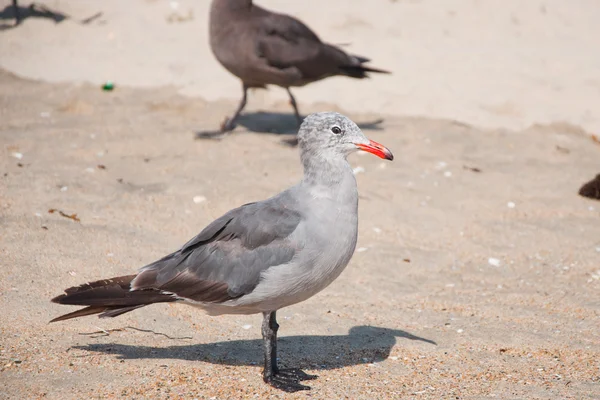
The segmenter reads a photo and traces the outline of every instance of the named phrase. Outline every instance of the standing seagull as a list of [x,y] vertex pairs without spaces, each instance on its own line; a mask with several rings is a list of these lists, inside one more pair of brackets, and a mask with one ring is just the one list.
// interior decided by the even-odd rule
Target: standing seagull
[[66,289],[64,294],[51,300],[56,303],[87,307],[56,318],[52,322],[93,314],[103,317],[114,317],[150,304],[164,302],[180,302],[204,309],[210,315],[263,313],[262,333],[264,341],[264,381],[277,388],[290,392],[307,389],[300,381],[317,378],[296,369],[278,369],[276,347],[278,325],[275,311],[305,300],[327,287],[344,269],[353,255],[357,239],[357,218],[358,195],[356,181],[351,167],[345,158],[351,153],[361,149],[388,160],[394,159],[392,153],[382,145],[367,139],[355,123],[338,113],[325,112],[309,115],[302,124],[297,136],[305,175],[300,183],[267,200],[247,204],[230,211],[210,224],[180,249],[144,267],[136,274],[97,281]]
[[300,86],[332,76],[341,75],[360,79],[367,78],[367,72],[390,73],[383,70],[368,67],[363,64],[371,60],[364,57],[349,55],[339,48],[321,41],[313,31],[300,21],[290,16],[269,11],[253,4],[252,0],[213,0],[210,12],[209,32],[211,49],[219,62],[231,73],[241,79],[243,91],[242,99],[233,116],[225,120],[220,128],[222,133],[235,129],[235,122],[246,105],[248,88],[266,88],[266,85],[277,85],[287,90],[299,126],[302,121],[295,99],[289,88]]

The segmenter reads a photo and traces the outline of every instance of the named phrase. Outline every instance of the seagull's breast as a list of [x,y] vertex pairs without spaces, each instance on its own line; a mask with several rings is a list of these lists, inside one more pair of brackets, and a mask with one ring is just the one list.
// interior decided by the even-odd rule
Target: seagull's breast
[[250,306],[257,312],[273,311],[308,299],[325,288],[337,278],[348,264],[355,250],[357,238],[357,215],[356,204],[348,203],[344,206],[340,206],[330,200],[317,202],[319,207],[312,209],[308,216],[290,236],[289,241],[299,250],[290,262],[283,265],[273,266],[262,273],[260,282],[252,292],[238,299],[230,301],[232,305],[239,306],[243,308]]

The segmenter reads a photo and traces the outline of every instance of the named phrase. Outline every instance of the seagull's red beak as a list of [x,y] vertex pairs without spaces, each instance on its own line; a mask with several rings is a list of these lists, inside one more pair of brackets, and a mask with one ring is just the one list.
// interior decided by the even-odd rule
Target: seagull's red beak
[[372,140],[370,140],[368,144],[355,144],[359,149],[373,154],[383,159],[393,160],[393,155],[391,151],[384,146]]

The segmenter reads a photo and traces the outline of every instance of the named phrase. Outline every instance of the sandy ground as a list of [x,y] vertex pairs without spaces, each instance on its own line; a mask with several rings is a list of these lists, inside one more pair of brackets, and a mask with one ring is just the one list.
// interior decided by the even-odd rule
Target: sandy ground
[[[370,156],[352,156],[352,164],[365,170],[357,175],[361,196],[359,250],[345,273],[327,290],[306,302],[281,311],[281,355],[283,364],[304,367],[320,375],[309,395],[319,398],[470,398],[493,395],[499,398],[598,398],[600,394],[599,264],[600,244],[599,203],[576,196],[579,184],[597,172],[600,147],[578,129],[563,125],[542,126],[520,132],[486,131],[442,120],[386,117],[381,130],[364,129],[369,136],[391,147],[398,158],[390,164]],[[67,309],[48,302],[64,288],[91,279],[126,274],[181,245],[208,222],[234,206],[271,195],[297,180],[301,173],[295,149],[281,143],[283,135],[242,132],[221,141],[194,141],[193,129],[204,121],[215,122],[229,106],[184,98],[171,89],[152,90],[126,89],[104,94],[95,86],[60,85],[23,81],[7,73],[0,74],[1,106],[0,139],[3,144],[1,241],[2,363],[3,397],[87,398],[91,397],[221,398],[283,396],[261,383],[259,316],[210,318],[186,306],[154,306],[114,320],[84,319],[47,326],[47,321]],[[128,329],[90,336],[85,333],[128,327],[152,330],[159,334]],[[48,212],[50,208],[78,214],[79,222]],[[349,113],[359,123],[368,122],[373,116]],[[204,196],[207,201],[194,203],[195,196]]]
[[[170,3],[130,1],[126,7],[139,8],[140,14],[128,20],[118,12],[118,1],[95,2],[51,1],[52,7],[83,19],[102,9],[103,18],[86,25],[29,18],[20,27],[0,31],[0,65],[34,81],[0,70],[0,342],[0,399],[163,398],[476,399],[600,399],[600,203],[576,195],[579,186],[600,172],[600,145],[589,137],[598,122],[599,91],[592,83],[597,53],[577,51],[599,37],[584,34],[596,10],[583,0],[557,10],[556,2],[546,1],[547,24],[519,24],[524,48],[559,19],[573,29],[571,37],[558,30],[527,59],[506,58],[502,71],[512,85],[493,80],[484,84],[501,86],[497,93],[481,85],[494,60],[481,56],[481,66],[445,87],[431,67],[410,78],[410,69],[443,56],[434,33],[443,29],[434,22],[418,29],[403,12],[404,26],[388,17],[381,22],[402,30],[399,50],[389,53],[365,40],[366,29],[376,38],[376,29],[303,10],[296,11],[332,41],[352,40],[354,50],[373,56],[381,66],[400,66],[393,75],[362,82],[334,79],[297,92],[304,112],[340,110],[359,123],[367,135],[391,148],[397,158],[391,164],[365,154],[352,156],[361,195],[359,248],[347,270],[329,288],[306,302],[280,311],[282,365],[303,368],[320,376],[310,392],[290,395],[268,388],[261,380],[260,316],[208,317],[189,307],[174,305],[153,306],[110,321],[89,318],[48,325],[50,319],[70,309],[48,302],[66,287],[99,278],[127,274],[178,247],[213,219],[233,207],[274,194],[300,179],[297,149],[282,143],[295,128],[288,104],[273,90],[256,95],[237,132],[222,141],[193,140],[197,130],[214,127],[235,107],[237,82],[219,69],[205,48],[202,14],[206,3],[180,2],[179,14],[193,8],[194,20],[169,23]],[[432,16],[432,2],[393,2],[359,11],[357,2],[348,1],[352,18],[372,21],[370,13],[386,14],[393,6]],[[456,11],[454,18],[465,18],[458,5],[501,18],[516,2],[495,13],[481,2],[447,1]],[[559,69],[537,69],[544,52],[566,52]],[[489,113],[477,105],[510,102],[517,115]],[[475,35],[466,40],[450,35],[468,56],[486,35]],[[523,73],[539,72],[540,82],[508,77],[524,64]],[[101,92],[98,83],[108,78],[117,81],[116,91]],[[268,4],[292,12],[292,2],[272,1]],[[139,32],[157,14],[157,28]],[[475,27],[452,23],[465,36]],[[520,49],[508,46],[498,48],[496,56]],[[76,222],[50,209],[78,215]],[[552,92],[552,84],[562,86],[564,96]],[[412,47],[415,57],[399,56]],[[134,63],[142,53],[154,57]],[[530,4],[518,13],[534,13]],[[149,49],[146,40],[155,41],[157,49]],[[449,63],[444,73],[460,66]]]
[[[330,43],[346,44],[345,49],[371,58],[375,66],[394,71],[392,76],[379,76],[367,81],[350,83],[347,78],[334,78],[295,91],[301,105],[324,101],[337,104],[345,109],[408,116],[420,116],[450,119],[490,128],[524,129],[535,123],[569,122],[600,135],[600,27],[600,7],[597,0],[369,0],[367,7],[364,0],[261,0],[259,4],[300,17]],[[208,0],[114,0],[92,1],[70,0],[45,0],[37,2],[69,17],[58,24],[47,18],[29,18],[17,29],[5,29],[0,40],[0,67],[30,78],[56,82],[85,81],[98,84],[106,80],[133,86],[176,85],[180,93],[201,97],[210,101],[222,98],[240,100],[240,83],[217,64],[207,44],[207,20]],[[251,101],[273,104],[287,100],[284,90],[273,89],[251,96]],[[12,12],[8,10],[0,15],[0,23],[9,28]],[[0,9],[11,0],[0,0]],[[24,8],[31,2],[19,0]],[[80,22],[93,17],[87,25]]]

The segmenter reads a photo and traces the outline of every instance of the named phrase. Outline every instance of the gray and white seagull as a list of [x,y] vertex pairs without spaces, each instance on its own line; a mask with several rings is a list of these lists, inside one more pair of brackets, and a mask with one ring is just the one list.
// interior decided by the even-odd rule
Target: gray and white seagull
[[304,175],[300,183],[266,200],[247,204],[228,212],[210,224],[180,249],[142,268],[135,274],[97,281],[66,289],[65,293],[52,299],[54,303],[87,307],[56,318],[52,322],[94,314],[104,317],[114,317],[154,303],[179,302],[201,308],[210,315],[263,313],[262,333],[264,341],[264,381],[277,388],[290,392],[307,389],[300,381],[317,378],[298,369],[280,369],[277,365],[276,345],[278,325],[276,319],[277,310],[303,301],[321,291],[339,276],[351,259],[356,246],[358,221],[358,192],[353,170],[345,158],[359,149],[391,161],[394,155],[385,147],[366,138],[357,125],[345,116],[334,112],[323,112],[310,115],[303,122],[298,133],[298,138]]

